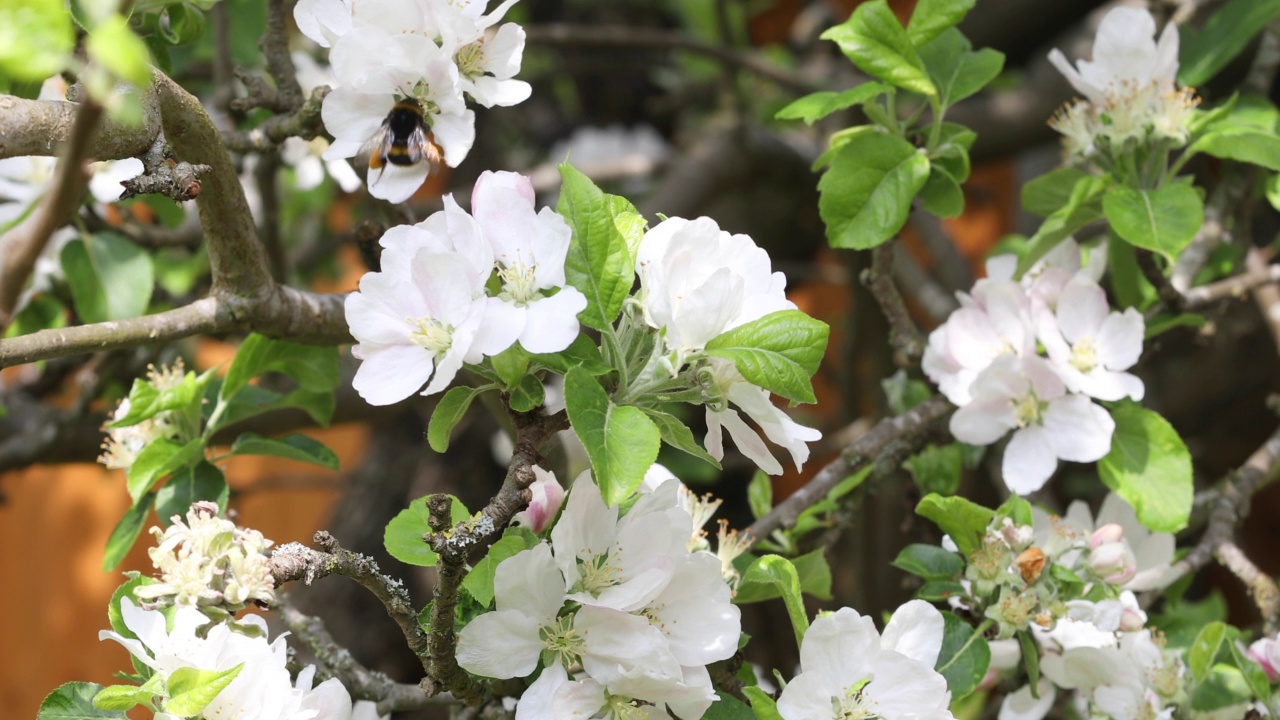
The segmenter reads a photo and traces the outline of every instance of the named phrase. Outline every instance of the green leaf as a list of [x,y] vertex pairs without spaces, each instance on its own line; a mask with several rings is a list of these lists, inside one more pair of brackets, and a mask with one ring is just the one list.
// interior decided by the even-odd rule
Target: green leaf
[[976,0],[918,0],[908,25],[907,32],[912,43],[918,47],[930,42],[945,30],[958,24],[976,4]]
[[1199,152],[1220,158],[1258,165],[1274,171],[1280,171],[1280,138],[1272,131],[1264,131],[1244,129],[1234,129],[1227,131],[1212,131],[1197,139],[1187,150],[1188,154]]
[[[245,385],[226,403],[222,413],[213,426],[215,430],[223,428],[245,419],[272,411],[293,408],[302,410],[318,425],[327,426],[336,407],[336,398],[333,392],[316,392],[298,388],[286,394],[253,385]],[[210,410],[215,406],[221,385],[219,384],[208,398]]]
[[100,710],[107,710],[126,711],[140,704],[149,703],[155,697],[156,693],[138,686],[128,685],[113,685],[101,689],[93,698],[92,702],[94,707]]
[[1016,525],[1029,526],[1033,525],[1033,517],[1031,505],[1028,501],[1017,495],[1012,495],[995,510],[995,518],[1010,518]]
[[138,501],[124,516],[113,530],[107,541],[102,566],[104,572],[114,570],[119,564],[132,547],[141,532],[147,516],[151,509],[154,494],[149,493]]
[[481,605],[486,607],[494,601],[494,576],[499,565],[505,560],[537,544],[539,540],[531,533],[517,529],[508,529],[505,535],[492,545],[483,559],[479,561],[467,575],[462,584]]
[[38,710],[36,720],[89,720],[99,718],[128,718],[122,710],[105,710],[97,708],[93,705],[93,698],[104,688],[96,683],[82,682],[69,682],[63,684],[44,698]]
[[898,233],[906,221],[913,199],[927,181],[931,167],[928,158],[905,140],[878,132],[854,135],[833,154],[828,169],[819,182],[821,217],[826,225],[828,241],[836,248],[870,249],[883,243]]
[[796,402],[816,402],[810,379],[817,370],[825,351],[830,329],[825,323],[812,318],[798,310],[785,310],[773,313],[723,333],[707,343],[705,350],[708,355],[732,360],[740,373],[752,384]]
[[953,218],[958,216],[964,211],[965,197],[959,183],[942,166],[932,165],[926,182],[918,194],[922,209],[938,217],[945,218]]
[[753,562],[742,575],[742,579],[734,600],[737,604],[748,603],[778,597],[783,599],[796,636],[797,646],[801,645],[809,624],[803,604],[798,574],[794,565],[787,559],[777,555],[765,555]]
[[945,108],[976,93],[998,76],[1003,68],[1005,58],[1001,52],[988,48],[974,52],[970,43],[960,31],[954,28],[947,28],[926,44],[919,48],[919,55],[933,83],[937,89],[941,105]]
[[1127,402],[1115,405],[1110,412],[1116,424],[1110,451],[1098,464],[1099,475],[1104,483],[1135,508],[1138,518],[1146,527],[1158,532],[1176,532],[1185,527],[1191,512],[1194,486],[1190,454],[1175,430],[1159,415],[1136,404]]
[[702,720],[755,720],[756,716],[750,707],[731,695],[722,691],[717,694],[717,700],[709,706],[702,716]]
[[1042,217],[1049,215],[1069,202],[1073,190],[1080,180],[1088,177],[1087,173],[1073,167],[1061,167],[1035,178],[1024,185],[1021,192],[1021,205],[1024,210]]
[[339,467],[339,460],[336,454],[322,442],[301,434],[292,434],[279,438],[268,438],[255,433],[243,433],[234,441],[229,455],[258,455],[284,458],[317,465],[336,471]]
[[926,544],[912,544],[904,548],[892,563],[896,567],[926,580],[953,581],[964,571],[964,561],[956,554],[938,546]]
[[832,578],[829,564],[826,559],[824,548],[819,548],[791,560],[799,577],[800,588],[803,594],[810,595],[821,600],[832,600],[831,592]]
[[925,73],[923,64],[906,30],[899,22],[884,0],[873,0],[859,5],[847,21],[824,32],[820,37],[836,42],[844,54],[857,66],[868,73],[892,85],[925,95],[936,95],[936,90]]
[[1040,680],[1039,657],[1039,646],[1029,630],[1021,630],[1016,633],[1020,648],[1022,658],[1028,677],[1028,686],[1033,697],[1038,698],[1038,692]]
[[126,18],[118,14],[107,19],[92,29],[86,41],[86,49],[91,59],[105,67],[120,78],[135,85],[144,86],[150,83],[150,55],[145,43],[130,29]]
[[510,392],[508,397],[510,406],[515,412],[529,412],[543,405],[545,401],[545,389],[541,381],[535,375],[526,375],[520,381]]
[[1103,197],[1103,210],[1108,221],[1119,236],[1132,245],[1162,254],[1172,262],[1191,241],[1203,223],[1203,205],[1199,195],[1190,184],[1179,182],[1162,186],[1154,190],[1138,190],[1125,186],[1114,187]]
[[212,700],[235,679],[244,666],[243,662],[233,667],[222,671],[183,667],[176,670],[168,677],[167,689],[169,697],[161,703],[161,707],[164,711],[182,717],[188,717],[201,713]]
[[157,481],[200,456],[204,448],[204,440],[199,438],[183,445],[168,439],[161,438],[152,442],[140,451],[126,473],[127,489],[131,498],[138,504],[141,497],[153,487]]
[[565,375],[565,404],[571,426],[583,444],[590,459],[594,477],[607,505],[618,505],[639,487],[644,475],[656,459],[661,443],[661,435],[658,428],[640,408],[614,405],[602,386],[586,371],[576,366]]
[[1209,676],[1193,690],[1190,704],[1192,709],[1201,712],[1208,712],[1221,709],[1248,701],[1252,696],[1252,692],[1242,673],[1236,668],[1221,663],[1213,666]]
[[1141,308],[1144,304],[1146,288],[1154,290],[1146,280],[1138,264],[1136,249],[1131,245],[1118,239],[1113,233],[1109,233],[1109,240],[1107,244],[1107,267],[1110,271],[1111,283],[1116,297],[1118,308]]
[[121,602],[125,597],[136,600],[133,592],[139,587],[155,583],[157,581],[136,571],[131,571],[125,574],[129,578],[114,591],[108,604],[108,613],[109,623],[112,629],[123,637],[130,639],[137,639],[137,635],[124,624],[120,608]]
[[565,273],[568,284],[583,292],[587,299],[587,308],[578,316],[582,323],[598,330],[606,329],[617,316],[634,283],[634,264],[627,240],[618,227],[610,200],[590,179],[566,163],[558,166],[563,180],[557,211],[568,221],[573,233],[565,264]]
[[[424,534],[432,532],[429,522],[429,511],[426,504],[428,496],[424,496],[413,501],[387,524],[384,533],[384,547],[392,557],[408,564],[427,567],[434,567],[438,556],[423,539]],[[451,525],[456,525],[469,519],[470,514],[465,505],[454,496],[451,508]]]
[[921,491],[927,494],[934,493],[945,496],[954,495],[958,490],[964,468],[971,458],[974,448],[960,443],[949,443],[941,446],[928,445],[920,452],[908,459],[903,465],[911,474],[914,481]]
[[568,348],[558,353],[530,355],[530,361],[546,367],[562,375],[566,373],[573,367],[580,366],[594,376],[606,374],[612,370],[610,366],[604,363],[598,347],[587,335],[578,334]]
[[174,515],[185,516],[191,505],[198,501],[212,501],[217,503],[220,511],[226,509],[229,496],[229,487],[222,471],[207,461],[202,459],[193,466],[185,467],[175,472],[166,484],[160,488],[156,495],[155,508],[157,516],[165,527],[171,524],[170,520]]
[[517,343],[497,355],[490,357],[490,363],[494,370],[507,388],[511,388],[518,384],[527,374],[531,356]]
[[452,430],[464,416],[474,399],[490,387],[473,388],[462,386],[455,386],[447,391],[437,403],[429,422],[427,436],[430,447],[437,453],[443,453],[448,449]]
[[1178,26],[1181,35],[1178,80],[1180,85],[1196,87],[1204,84],[1222,69],[1246,47],[1252,38],[1260,32],[1275,18],[1280,15],[1280,0],[1232,0],[1223,6],[1206,22],[1201,31],[1197,32],[1189,25]]
[[1107,178],[1086,176],[1079,179],[1072,188],[1067,202],[1048,216],[1034,235],[1029,239],[1027,250],[1019,260],[1016,273],[1019,278],[1060,242],[1089,223],[1102,217],[1102,208],[1100,200],[1109,183]]
[[1227,645],[1235,663],[1256,699],[1264,701],[1268,700],[1271,694],[1271,688],[1270,681],[1265,671],[1259,663],[1247,656],[1235,642],[1227,641]]
[[942,612],[945,623],[943,642],[935,668],[945,679],[954,699],[960,699],[973,692],[986,673],[990,662],[990,649],[986,640],[975,632],[974,628],[950,612]]
[[957,496],[943,497],[936,494],[929,494],[922,499],[916,508],[916,513],[932,521],[944,532],[950,535],[962,555],[967,556],[974,550],[978,549],[988,526],[995,516],[994,511]]
[[968,593],[962,584],[957,582],[943,581],[928,581],[917,591],[916,596],[921,599],[933,602],[944,602],[953,597],[963,597]]
[[768,514],[773,505],[772,496],[772,484],[768,475],[761,470],[757,470],[748,486],[747,493],[748,503],[754,519],[758,520]]
[[900,369],[892,375],[882,380],[880,384],[885,396],[886,402],[891,413],[895,415],[903,414],[932,397],[933,392],[929,385],[919,380],[910,379],[905,370]]
[[742,692],[748,699],[757,720],[784,720],[777,710],[775,701],[766,693],[757,686],[747,686],[742,688]]
[[75,44],[75,33],[70,13],[67,12],[63,0],[26,0],[22,2],[7,2],[0,4],[0,80],[29,81],[38,83],[64,69],[70,60]]
[[1218,654],[1226,634],[1226,625],[1221,622],[1212,622],[1202,628],[1193,642],[1187,653],[1187,666],[1196,682],[1202,682],[1207,676]]
[[174,410],[179,411],[196,409],[203,397],[194,372],[188,372],[178,385],[160,391],[144,379],[135,379],[128,398],[129,408],[125,416],[111,423],[109,427],[120,428],[135,425],[162,412]]
[[1144,332],[1144,339],[1150,339],[1178,327],[1202,328],[1206,325],[1207,321],[1203,315],[1192,313],[1183,313],[1176,315],[1158,315],[1147,320]]
[[964,126],[944,121],[941,125],[940,138],[938,144],[931,156],[931,164],[944,170],[959,183],[966,182],[971,171],[971,161],[968,153],[976,139],[976,134]]
[[892,90],[889,86],[873,81],[867,81],[853,88],[841,92],[821,91],[803,97],[791,103],[776,113],[775,118],[781,120],[802,120],[809,125],[829,115],[867,101]]
[[301,388],[313,392],[332,393],[339,382],[338,351],[335,346],[314,346],[274,339],[255,333],[248,336],[241,345],[225,377],[219,399],[226,400],[232,397],[253,378],[272,371],[282,373],[294,379]]
[[650,408],[640,408],[658,429],[663,442],[675,448],[706,462],[719,470],[722,465],[698,443],[690,429],[680,420],[671,414]]
[[63,263],[71,261],[74,268],[74,282],[87,284],[79,288],[72,285],[71,289],[78,313],[82,305],[90,312],[89,316],[82,316],[87,321],[121,320],[141,316],[146,312],[154,286],[154,268],[150,254],[119,235],[112,233],[100,233],[81,240],[74,240],[63,249]]

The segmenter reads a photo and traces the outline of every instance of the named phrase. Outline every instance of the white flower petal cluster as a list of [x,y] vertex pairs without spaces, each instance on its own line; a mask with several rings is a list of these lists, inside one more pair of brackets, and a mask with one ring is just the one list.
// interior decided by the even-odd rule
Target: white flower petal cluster
[[1063,108],[1050,124],[1066,136],[1068,155],[1084,157],[1100,152],[1115,156],[1149,140],[1170,142],[1179,147],[1188,140],[1188,122],[1198,101],[1190,89],[1176,87],[1179,37],[1175,24],[1168,23],[1156,41],[1156,21],[1146,9],[1122,6],[1110,10],[1100,24],[1094,45],[1092,61],[1079,60],[1074,68],[1061,51],[1054,49],[1049,55],[1050,61],[1085,98]]
[[[345,158],[326,159],[324,155],[331,145],[322,135],[308,140],[297,137],[289,137],[281,144],[281,160],[294,169],[296,189],[309,190],[319,186],[323,181],[326,175],[333,178],[343,192],[352,193],[362,186],[363,182]],[[321,65],[309,54],[301,50],[293,50],[291,56],[297,71],[297,78],[304,95],[309,96],[316,87],[331,87],[337,82],[330,67]]]
[[[417,102],[428,130],[426,142],[439,148],[447,164],[455,168],[467,155],[475,138],[474,111],[467,108],[466,97],[486,107],[514,105],[530,97],[530,85],[513,78],[520,68],[525,40],[524,30],[513,23],[496,26],[515,0],[505,0],[486,15],[486,0],[303,0],[295,6],[294,15],[301,32],[330,50],[329,59],[338,83],[322,105],[322,119],[335,141],[325,153],[325,159],[353,158],[378,134],[394,105],[402,99]],[[387,165],[370,182],[370,193],[393,202],[403,202],[419,188],[430,170],[431,163],[424,161],[409,166]]]
[[[1140,592],[1162,589],[1175,578],[1172,569],[1176,543],[1173,534],[1150,531],[1137,519],[1136,510],[1119,495],[1110,492],[1104,500],[1095,519],[1084,501],[1073,501],[1062,518],[1052,518],[1034,509],[1038,541],[1065,543],[1076,548],[1088,547],[1093,554],[1106,550],[1106,545],[1120,545],[1117,553],[1125,557],[1130,565],[1125,578],[1114,584],[1126,590]],[[1057,540],[1049,540],[1052,534]]]
[[273,543],[256,530],[238,527],[229,520],[219,517],[216,503],[202,501],[193,504],[186,516],[186,522],[176,514],[167,530],[154,527],[150,530],[159,545],[148,550],[152,563],[161,573],[160,582],[140,587],[135,594],[139,599],[186,606],[217,606],[229,612],[235,612],[256,601],[269,604],[275,601],[274,583],[266,552]]
[[[772,313],[796,308],[785,296],[785,275],[772,271],[769,255],[748,236],[723,232],[713,220],[703,217],[692,221],[673,217],[648,230],[640,244],[635,263],[641,286],[638,298],[646,324],[662,332],[672,376],[678,373],[690,356],[702,351],[709,342],[721,334]],[[742,419],[740,411],[756,423],[768,439],[787,449],[798,470],[809,457],[808,443],[821,439],[820,431],[797,424],[771,402],[766,391],[749,383],[730,361],[714,358],[710,360],[711,379],[725,404],[707,407],[708,433],[703,444],[713,457],[723,459],[723,431],[727,429],[739,449],[768,474],[781,474],[782,468],[757,432]]]
[[[126,627],[136,638],[127,638],[111,630],[100,631],[99,640],[112,640],[121,644],[141,663],[163,679],[184,668],[224,672],[242,664],[234,680],[213,698],[197,718],[236,718],[240,720],[371,720],[377,717],[373,704],[361,701],[353,706],[348,690],[337,680],[332,678],[312,688],[315,668],[307,665],[293,681],[286,666],[288,656],[283,634],[270,643],[266,639],[266,623],[259,616],[247,616],[241,623],[257,628],[258,636],[252,637],[232,631],[226,624],[215,624],[203,638],[197,632],[206,619],[198,610],[181,605],[173,612],[172,629],[168,629],[165,615],[158,610],[142,610],[126,597],[120,604],[121,616]],[[159,712],[156,717],[161,720],[176,720],[179,716]]]
[[958,440],[975,445],[991,444],[1012,432],[1002,463],[1003,479],[1011,491],[1025,495],[1042,487],[1062,460],[1092,463],[1108,454],[1115,425],[1108,411],[1093,401],[1141,400],[1145,391],[1142,381],[1127,371],[1136,363],[1141,353],[1145,321],[1135,308],[1112,312],[1097,281],[1098,265],[1082,266],[1079,247],[1071,239],[1020,280],[1013,280],[1010,259],[995,259],[988,265],[991,276],[976,283],[971,294],[960,294],[961,308],[931,333],[921,367],[959,409],[952,417],[949,429]]
[[[145,447],[160,439],[176,439],[181,432],[172,411],[164,411],[138,423],[114,429],[111,424],[126,417],[132,405],[127,397],[120,401],[111,417],[101,429],[108,434],[102,445],[103,453],[97,460],[109,469],[128,469]],[[183,359],[177,358],[172,366],[148,365],[147,382],[160,392],[177,386],[185,378]]]
[[783,690],[776,707],[784,720],[843,720],[847,718],[879,718],[883,720],[954,720],[949,708],[950,696],[946,681],[934,668],[943,641],[944,623],[941,613],[923,600],[912,600],[896,610],[881,635],[872,620],[847,607],[816,619],[807,631],[800,649],[801,671]]
[[[546,209],[535,213],[533,191],[528,179],[515,173],[484,173],[473,190],[473,217],[446,196],[445,208],[415,226],[396,226],[383,235],[382,271],[363,275],[359,291],[348,296],[345,306],[347,322],[358,343],[352,353],[363,361],[352,384],[369,403],[382,406],[403,400],[426,385],[424,396],[445,390],[464,363],[475,363],[504,351],[517,341],[532,353],[558,352],[568,346],[580,331],[576,315],[586,307],[586,297],[575,288],[564,285],[564,262],[572,233],[562,217]],[[488,296],[486,285],[496,270],[502,288],[496,296]]]
[[677,500],[679,482],[671,478],[650,494],[642,495],[625,515],[606,505],[588,472],[575,482],[551,539],[502,562],[495,573],[495,611],[477,616],[458,634],[458,664],[471,673],[496,678],[528,677],[543,662],[542,674],[525,692],[516,709],[517,720],[549,720],[566,717],[661,717],[700,718],[716,697],[705,665],[733,655],[740,635],[740,614],[721,575],[721,562],[711,553],[687,550],[694,520]]
[[[1041,657],[1040,666],[1043,675],[1059,688],[1076,691],[1079,703],[1088,709],[1090,717],[1102,717],[1114,720],[1162,720],[1172,717],[1175,709],[1173,703],[1179,696],[1185,668],[1178,652],[1165,649],[1163,638],[1155,635],[1148,628],[1130,632],[1119,632],[1117,640],[1101,647],[1085,645],[1074,647],[1060,654],[1047,653]],[[1019,720],[1038,720],[1045,715],[1025,713],[1018,716]]]

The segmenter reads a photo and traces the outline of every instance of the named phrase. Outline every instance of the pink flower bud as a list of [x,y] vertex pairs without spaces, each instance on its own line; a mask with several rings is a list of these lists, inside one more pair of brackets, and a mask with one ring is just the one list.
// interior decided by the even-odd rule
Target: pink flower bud
[[1147,620],[1146,614],[1139,609],[1125,607],[1122,611],[1118,625],[1118,629],[1123,632],[1136,632],[1144,628]]
[[1109,584],[1120,585],[1133,578],[1136,573],[1136,561],[1126,545],[1122,542],[1108,542],[1093,549],[1089,559],[1089,566],[1092,572]]
[[1102,545],[1110,543],[1118,543],[1123,537],[1123,528],[1119,525],[1115,523],[1109,523],[1099,528],[1092,533],[1089,543],[1091,549],[1096,549]]
[[1260,664],[1272,682],[1280,681],[1280,647],[1277,647],[1277,640],[1273,637],[1267,637],[1258,640],[1251,644],[1246,652],[1248,656]]
[[537,478],[530,487],[531,499],[528,508],[514,516],[513,523],[529,529],[536,533],[542,533],[556,516],[564,499],[565,492],[552,473],[534,465],[533,470]]

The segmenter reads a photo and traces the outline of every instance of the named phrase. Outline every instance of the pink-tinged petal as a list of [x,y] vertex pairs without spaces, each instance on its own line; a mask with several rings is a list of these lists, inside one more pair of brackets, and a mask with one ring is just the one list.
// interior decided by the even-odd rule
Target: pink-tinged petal
[[880,637],[883,649],[892,650],[932,668],[935,664],[942,644],[945,624],[941,613],[927,602],[920,600],[912,600],[899,607],[893,614]]
[[418,391],[430,378],[433,368],[433,355],[426,350],[415,345],[392,345],[378,348],[361,348],[362,361],[352,382],[353,388],[371,405],[389,405],[404,399]]
[[1044,415],[1044,430],[1052,447],[1052,454],[1061,459],[1077,462],[1091,462],[1101,459],[1110,451],[1112,435],[1115,428],[1114,420],[1106,410],[1083,395],[1069,395],[1050,403]]
[[586,308],[587,302],[585,297],[578,289],[565,286],[554,296],[534,300],[528,304],[525,327],[519,338],[521,345],[531,353],[538,354],[560,352],[569,346],[582,330],[577,315]]
[[435,141],[443,150],[445,162],[451,167],[457,167],[467,156],[475,139],[475,114],[471,109],[458,114],[440,114],[433,117],[431,128]]
[[1002,465],[1002,473],[1005,484],[1014,494],[1025,495],[1040,489],[1053,473],[1057,466],[1057,457],[1047,431],[1043,427],[1030,426],[1017,431],[1013,435],[1005,450]]
[[1047,401],[1063,396],[1066,391],[1064,383],[1048,362],[1037,356],[1030,356],[1023,359],[1021,363],[1021,369],[1030,383],[1032,389],[1040,400]]
[[1018,283],[1011,281],[993,281],[982,283],[980,294],[975,288],[975,296],[980,295],[979,300],[983,305],[992,327],[1003,343],[1016,354],[1023,355],[1030,353],[1034,348],[1034,330],[1031,324],[1030,305],[1026,292]]
[[371,170],[369,178],[369,193],[375,197],[394,203],[401,203],[412,197],[425,182],[431,170],[430,162],[420,162],[412,165],[404,166],[389,163],[377,170]]
[[1134,308],[1128,308],[1122,313],[1111,313],[1103,323],[1096,338],[1096,349],[1100,363],[1108,369],[1118,371],[1126,370],[1136,364],[1141,354],[1145,330],[1145,323],[1142,315]]
[[1011,254],[1006,254],[988,257],[985,262],[985,270],[988,278],[994,280],[1012,280],[1015,273],[1018,260],[1018,256]]
[[1002,338],[998,335],[986,313],[977,309],[961,309],[953,313],[943,327],[947,333],[947,346],[952,356],[961,366],[971,368],[982,368],[991,362],[1001,351],[1005,344]]
[[743,421],[737,412],[730,409],[718,414],[718,419],[728,431],[738,450],[751,460],[762,470],[771,475],[780,475],[783,471],[782,466],[772,454],[765,443],[755,431]]
[[955,412],[949,422],[949,429],[956,439],[972,445],[990,445],[1004,436],[1008,431],[1017,427],[1008,398],[997,396],[983,396],[975,399]]
[[1073,345],[1083,339],[1096,337],[1110,311],[1105,293],[1101,287],[1089,279],[1082,276],[1077,276],[1062,289],[1057,308],[1058,325],[1065,339]]
[[505,679],[528,676],[536,668],[542,648],[542,642],[539,636],[541,627],[531,621],[530,616],[518,610],[500,610],[478,615],[459,633],[456,653],[459,666],[471,673],[490,678]]

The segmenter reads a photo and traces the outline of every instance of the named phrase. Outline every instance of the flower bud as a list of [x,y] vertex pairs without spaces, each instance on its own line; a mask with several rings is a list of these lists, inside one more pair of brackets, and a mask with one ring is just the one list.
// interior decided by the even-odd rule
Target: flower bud
[[1109,584],[1121,585],[1133,578],[1137,571],[1135,559],[1125,543],[1121,542],[1108,542],[1093,549],[1090,555],[1089,562],[1090,570]]
[[1109,523],[1100,527],[1092,533],[1089,542],[1090,549],[1097,549],[1099,546],[1110,543],[1117,543],[1121,541],[1123,537],[1123,528],[1119,525],[1115,523]]
[[1277,639],[1273,637],[1265,637],[1256,641],[1249,646],[1246,654],[1261,665],[1269,679],[1273,682],[1280,680],[1280,649],[1277,645]]
[[564,499],[565,493],[563,488],[552,473],[534,465],[533,470],[537,479],[530,486],[531,499],[528,508],[514,516],[513,523],[529,529],[535,533],[542,533],[547,528],[558,512]]

